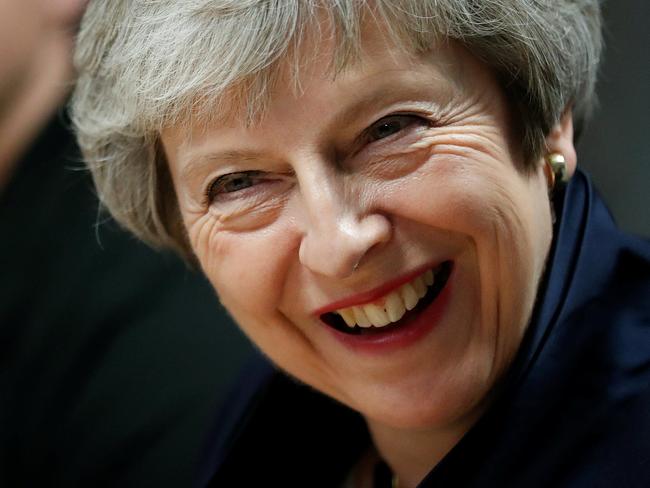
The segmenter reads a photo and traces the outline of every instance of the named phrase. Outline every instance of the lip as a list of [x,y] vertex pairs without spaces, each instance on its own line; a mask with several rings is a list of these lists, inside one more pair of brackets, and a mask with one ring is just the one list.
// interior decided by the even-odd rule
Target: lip
[[409,282],[429,269],[434,269],[445,261],[441,261],[434,264],[429,264],[421,266],[401,276],[387,282],[373,289],[338,300],[315,310],[312,315],[319,317],[325,313],[334,312],[337,310],[359,305],[363,305],[374,302],[400,287],[404,284]]
[[[453,264],[445,284],[435,299],[423,309],[414,315],[404,319],[397,328],[365,335],[352,335],[339,331],[332,327],[326,326],[327,330],[342,344],[355,352],[365,354],[385,354],[406,348],[422,339],[438,325],[448,308],[456,275],[455,268]],[[417,273],[408,275],[413,277],[417,276]],[[424,267],[423,271],[429,268]]]

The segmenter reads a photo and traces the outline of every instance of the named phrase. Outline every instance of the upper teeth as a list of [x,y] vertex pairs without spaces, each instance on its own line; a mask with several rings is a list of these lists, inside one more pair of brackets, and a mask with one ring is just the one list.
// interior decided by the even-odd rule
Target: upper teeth
[[372,303],[335,310],[344,320],[349,327],[359,326],[365,328],[373,326],[382,327],[398,321],[403,317],[407,310],[411,310],[416,306],[420,299],[426,295],[427,288],[434,283],[434,275],[431,269],[422,274],[383,297],[378,301]]

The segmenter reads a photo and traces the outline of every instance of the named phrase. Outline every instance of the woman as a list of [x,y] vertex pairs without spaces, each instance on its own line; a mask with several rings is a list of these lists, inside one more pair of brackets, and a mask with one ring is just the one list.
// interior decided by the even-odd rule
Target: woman
[[344,486],[646,486],[649,445],[648,247],[617,232],[583,173],[576,172],[574,125],[579,129],[590,109],[600,48],[599,9],[597,1],[313,1],[91,2],[78,41],[76,60],[80,75],[73,106],[79,139],[105,205],[125,226],[153,245],[173,247],[202,268],[232,316],[266,357],[248,372],[211,441],[202,479],[216,486]]

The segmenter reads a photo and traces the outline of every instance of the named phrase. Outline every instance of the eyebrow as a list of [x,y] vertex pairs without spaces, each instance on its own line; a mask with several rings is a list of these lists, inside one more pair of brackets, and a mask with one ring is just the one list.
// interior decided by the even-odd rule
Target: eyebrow
[[362,98],[358,99],[334,116],[331,123],[337,126],[348,126],[352,124],[373,108],[380,104],[391,103],[390,100],[394,99],[397,91],[394,87],[383,86],[364,95]]
[[[401,100],[422,98],[426,94],[433,106],[441,106],[440,92],[431,86],[425,87],[420,84],[410,84],[406,81],[395,86],[396,79],[392,79],[367,92],[347,106],[333,117],[328,124],[329,129],[334,126],[351,126],[378,105],[389,105]],[[204,173],[206,169],[210,168],[217,162],[221,164],[232,162],[238,163],[262,159],[266,156],[261,151],[251,150],[226,150],[195,156],[188,156],[182,166],[181,175],[182,180],[188,182]],[[431,99],[431,91],[437,92],[437,96]]]
[[190,155],[182,165],[181,175],[181,179],[186,182],[190,182],[213,166],[215,162],[224,163],[233,162],[252,161],[262,158],[262,152],[251,150],[227,150],[225,151],[213,152],[194,157]]
[[[399,101],[411,101],[421,98],[426,95],[429,103],[433,106],[437,106],[441,105],[440,95],[442,95],[436,88],[432,88],[432,86],[424,87],[420,85],[409,85],[408,82],[400,83],[396,88],[394,79],[390,84],[384,84],[362,96],[333,117],[331,124],[339,126],[347,126],[352,125],[359,119],[379,105],[390,105]],[[436,98],[431,98],[431,92],[436,93]]]

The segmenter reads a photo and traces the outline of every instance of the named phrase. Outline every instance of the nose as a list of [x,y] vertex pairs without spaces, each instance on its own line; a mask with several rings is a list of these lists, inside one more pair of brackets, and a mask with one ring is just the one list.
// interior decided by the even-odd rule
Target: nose
[[301,186],[302,203],[304,207],[305,227],[299,250],[300,263],[315,273],[339,279],[348,277],[359,267],[363,265],[364,261],[370,250],[390,239],[392,229],[390,221],[385,215],[370,209],[364,209],[359,192],[345,191],[341,186],[325,178],[320,180],[316,188],[307,189]]

